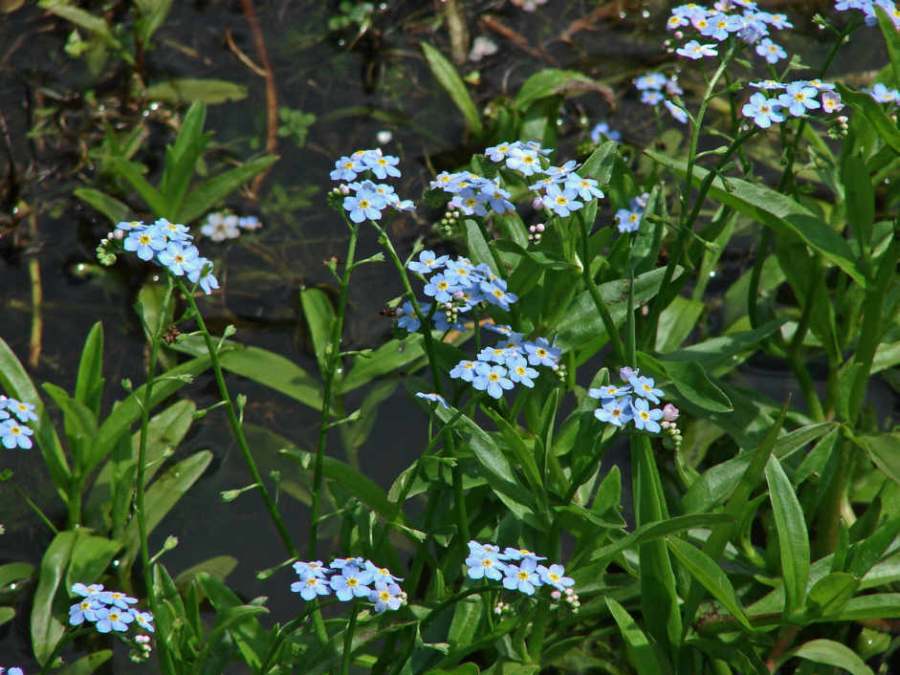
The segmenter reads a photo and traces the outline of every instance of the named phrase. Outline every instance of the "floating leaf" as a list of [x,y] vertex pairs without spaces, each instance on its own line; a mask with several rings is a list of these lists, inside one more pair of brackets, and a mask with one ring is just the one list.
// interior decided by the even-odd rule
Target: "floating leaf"
[[228,81],[213,79],[179,78],[152,84],[147,87],[144,94],[147,99],[156,100],[172,103],[184,103],[201,102],[211,105],[243,100],[247,97],[247,87]]

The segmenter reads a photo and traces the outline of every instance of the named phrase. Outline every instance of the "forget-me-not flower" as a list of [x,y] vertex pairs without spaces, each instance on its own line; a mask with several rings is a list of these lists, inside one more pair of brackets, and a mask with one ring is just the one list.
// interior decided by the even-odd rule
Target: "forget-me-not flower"
[[658,433],[661,427],[658,422],[663,416],[663,411],[659,409],[650,409],[648,401],[639,397],[632,402],[633,422],[636,428],[640,430],[645,430],[654,433]]

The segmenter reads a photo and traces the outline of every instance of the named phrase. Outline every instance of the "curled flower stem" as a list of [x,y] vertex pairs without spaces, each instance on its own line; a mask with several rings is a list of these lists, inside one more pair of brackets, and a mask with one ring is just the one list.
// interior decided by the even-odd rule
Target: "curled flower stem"
[[325,366],[320,424],[314,465],[313,486],[311,501],[311,517],[307,553],[308,558],[314,559],[316,555],[321,504],[321,493],[323,482],[324,459],[327,443],[327,438],[334,395],[334,380],[341,357],[341,344],[349,290],[350,277],[353,269],[358,236],[358,226],[350,222],[342,208],[340,211],[350,231],[343,271],[339,285],[339,297],[328,345],[327,360]]
[[298,557],[299,553],[291,538],[286,525],[272,497],[263,480],[248,443],[233,400],[226,384],[217,349],[214,343],[191,290],[179,278],[176,282],[181,293],[188,303],[204,341],[210,360],[221,399],[225,404],[226,413],[230,426],[254,481],[259,490],[271,519],[286,549],[292,557]]

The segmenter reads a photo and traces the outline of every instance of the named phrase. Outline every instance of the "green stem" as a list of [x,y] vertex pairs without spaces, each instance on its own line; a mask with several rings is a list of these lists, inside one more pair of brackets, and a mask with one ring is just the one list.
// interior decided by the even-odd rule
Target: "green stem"
[[342,656],[340,672],[341,675],[349,675],[350,667],[352,659],[352,643],[357,621],[358,610],[357,603],[354,599],[351,611],[349,622],[345,630]]
[[321,492],[323,484],[323,471],[329,424],[334,395],[334,379],[341,360],[341,344],[349,290],[350,279],[354,263],[359,229],[348,220],[345,213],[340,210],[350,231],[346,258],[340,283],[338,304],[329,340],[323,387],[323,396],[318,438],[316,450],[311,501],[311,518],[307,554],[310,560],[315,559],[318,539],[318,530],[321,506]]
[[591,273],[590,264],[589,225],[584,218],[579,217],[582,234],[582,272],[583,280],[600,316],[616,357],[621,364],[625,364],[626,360],[623,345],[614,321],[602,297]]
[[[157,327],[151,331],[150,325],[145,322],[145,327],[151,339],[151,345],[144,396],[141,406],[141,418],[140,437],[138,450],[135,495],[135,506],[139,532],[141,561],[148,602],[155,615],[158,611],[149,546],[145,507],[146,457],[147,453],[149,419],[161,341],[173,293],[173,284],[170,276],[167,282],[167,286],[158,317]],[[165,653],[167,649],[166,636],[160,636],[159,645],[161,652]]]
[[177,283],[180,291],[188,303],[204,341],[210,360],[220,397],[223,402],[230,427],[253,479],[263,499],[265,506],[285,548],[292,557],[298,557],[299,553],[291,538],[287,527],[270,493],[263,480],[245,435],[237,410],[226,383],[218,352],[191,290],[179,279]]

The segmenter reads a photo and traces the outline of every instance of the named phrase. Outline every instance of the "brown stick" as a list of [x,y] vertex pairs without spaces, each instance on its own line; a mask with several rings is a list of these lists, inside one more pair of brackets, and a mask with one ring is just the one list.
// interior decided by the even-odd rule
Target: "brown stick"
[[[278,103],[277,92],[274,75],[265,43],[264,36],[254,8],[253,0],[241,0],[241,4],[244,15],[250,29],[257,57],[265,74],[267,123],[266,151],[271,154],[277,154],[278,146]],[[256,176],[250,188],[250,196],[255,199],[264,180],[269,170],[267,169]]]

